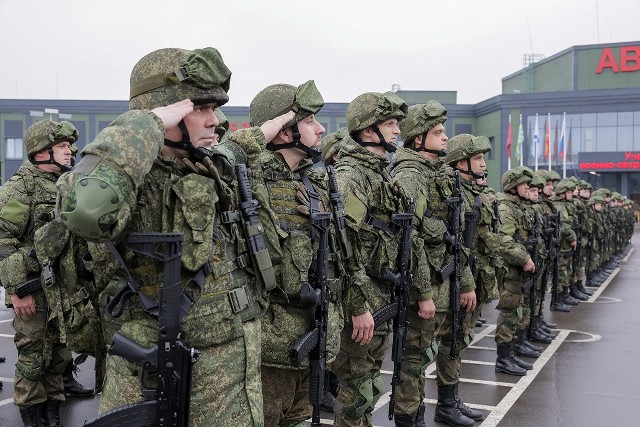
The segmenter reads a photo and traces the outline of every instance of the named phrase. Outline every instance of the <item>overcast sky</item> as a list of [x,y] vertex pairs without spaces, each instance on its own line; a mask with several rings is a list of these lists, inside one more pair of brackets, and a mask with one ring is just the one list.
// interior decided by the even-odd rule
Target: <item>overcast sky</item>
[[534,53],[548,57],[574,45],[579,45],[640,40],[640,2],[628,0],[442,0],[437,2],[429,0],[320,0],[315,2],[295,0],[0,0],[0,98],[127,100],[130,70],[140,57],[158,48],[177,47],[190,49],[211,46],[218,48],[232,73],[229,105],[248,105],[255,94],[270,83],[299,84],[309,79],[314,79],[326,102],[348,102],[362,92],[390,90],[393,83],[399,84],[403,90],[457,90],[459,103],[475,103],[499,94],[502,78],[522,68],[523,54]]

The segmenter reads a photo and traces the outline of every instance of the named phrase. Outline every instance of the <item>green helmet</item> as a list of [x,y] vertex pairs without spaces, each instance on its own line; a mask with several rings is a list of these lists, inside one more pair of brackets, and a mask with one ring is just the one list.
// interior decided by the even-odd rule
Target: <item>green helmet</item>
[[333,157],[339,152],[341,147],[345,142],[345,140],[348,136],[348,132],[347,128],[341,128],[336,132],[331,133],[324,137],[321,144],[322,158],[325,165],[330,165],[334,163]]
[[225,114],[218,108],[216,108],[214,112],[219,122],[219,124],[215,129],[215,133],[217,133],[221,139],[229,129],[229,122]]
[[598,194],[596,195],[592,195],[592,196],[588,201],[587,203],[590,205],[595,205],[593,204],[599,203],[604,204],[605,202],[604,198],[602,195]]
[[130,79],[130,109],[151,109],[171,104],[188,98],[196,104],[216,103],[219,107],[229,101],[227,93],[230,86],[231,72],[224,63],[220,53],[214,48],[208,47],[202,49],[188,50],[172,48],[159,49],[146,55],[137,62],[132,71]]
[[546,180],[542,177],[536,173],[534,173],[531,182],[529,183],[529,187],[538,187],[536,188],[542,189],[546,184]]
[[78,132],[74,125],[67,121],[57,122],[50,120],[40,120],[29,127],[26,132],[24,141],[28,157],[32,157],[36,153],[44,149],[51,147],[56,144],[63,141],[68,141],[73,144],[78,138]]
[[556,172],[552,170],[544,170],[540,169],[534,172],[545,180],[545,183],[551,181],[555,183],[556,182],[560,181],[561,179],[560,175]]
[[577,187],[582,190],[583,189],[585,189],[592,190],[593,188],[591,184],[584,180],[579,180],[578,183]]
[[452,165],[461,160],[468,159],[479,153],[488,153],[491,149],[491,145],[488,139],[484,136],[475,136],[468,134],[459,134],[450,139],[447,144],[447,153],[444,160],[447,164]]
[[392,92],[379,93],[375,92],[368,92],[358,96],[348,105],[346,114],[348,125],[348,131],[352,134],[383,121],[393,118],[400,120],[407,114],[407,105],[402,99]]
[[297,87],[289,84],[276,84],[268,86],[257,94],[250,103],[250,122],[251,126],[260,126],[267,121],[282,115],[290,111],[296,112],[294,119],[286,124],[283,129],[292,126],[307,117],[318,112],[324,105],[324,101],[313,80],[310,80]]
[[506,171],[502,176],[502,186],[504,192],[508,192],[523,183],[528,183],[532,181],[533,175],[532,169],[523,166],[519,166]]
[[612,192],[611,197],[611,199],[616,201],[620,202],[624,199],[622,199],[622,195],[618,192]]
[[569,178],[566,178],[559,181],[555,188],[555,193],[556,195],[561,194],[568,192],[572,192],[576,188],[576,184],[573,180]]
[[446,115],[447,111],[438,101],[430,100],[423,104],[412,105],[408,110],[406,117],[400,124],[401,135],[405,145],[413,148],[413,140],[416,136],[427,133],[434,127],[439,124],[444,124],[447,119]]

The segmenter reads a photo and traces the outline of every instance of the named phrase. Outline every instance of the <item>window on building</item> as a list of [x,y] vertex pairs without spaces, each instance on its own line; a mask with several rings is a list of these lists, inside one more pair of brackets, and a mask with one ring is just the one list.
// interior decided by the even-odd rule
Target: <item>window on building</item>
[[7,138],[5,146],[6,146],[5,158],[8,160],[19,160],[23,159],[23,138]]
[[495,137],[493,136],[489,136],[488,139],[491,147],[491,151],[489,151],[486,155],[488,159],[489,160],[493,160],[495,156]]

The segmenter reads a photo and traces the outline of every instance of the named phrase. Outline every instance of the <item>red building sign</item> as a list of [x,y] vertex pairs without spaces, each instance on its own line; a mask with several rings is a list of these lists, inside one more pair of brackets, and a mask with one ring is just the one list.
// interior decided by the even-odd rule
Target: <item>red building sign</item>
[[640,46],[624,46],[620,48],[620,57],[618,61],[611,48],[607,48],[603,49],[599,63],[595,74],[601,74],[606,69],[610,69],[613,73],[628,72],[634,72],[640,70]]
[[582,171],[619,172],[627,172],[640,170],[640,153],[630,152],[581,152],[579,155],[579,169]]

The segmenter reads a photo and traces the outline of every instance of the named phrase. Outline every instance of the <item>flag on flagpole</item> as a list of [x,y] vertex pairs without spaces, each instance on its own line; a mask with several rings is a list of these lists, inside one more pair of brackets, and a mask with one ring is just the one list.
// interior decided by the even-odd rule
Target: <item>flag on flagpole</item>
[[511,115],[509,115],[509,120],[507,136],[506,148],[507,152],[507,156],[510,160],[511,156],[512,134],[512,132]]
[[535,170],[538,170],[538,154],[539,136],[539,132],[538,113],[536,113],[533,138],[533,152],[534,156]]
[[[555,127],[554,139],[551,143],[550,154],[550,163],[551,165],[553,154],[553,152],[556,151],[556,147],[558,146],[558,120],[556,120]],[[556,156],[556,164],[558,159]]]
[[563,167],[563,178],[566,178],[566,153],[565,146],[566,124],[566,112],[563,112],[562,128],[561,133],[561,138],[560,143],[562,155]]
[[572,120],[570,120],[570,127],[568,139],[567,148],[566,158],[570,163],[571,159],[572,141]]
[[545,122],[545,138],[544,145],[545,143],[544,152],[544,157],[545,159],[549,159],[550,149],[550,118],[548,117]]
[[520,114],[519,126],[518,135],[516,143],[516,158],[519,159],[521,167],[523,164],[522,147],[524,140],[524,135],[522,123],[522,114]]
[[558,146],[558,158],[564,158],[565,154],[565,135],[566,119],[566,115],[567,114],[563,113],[563,120],[562,124],[560,140]]

